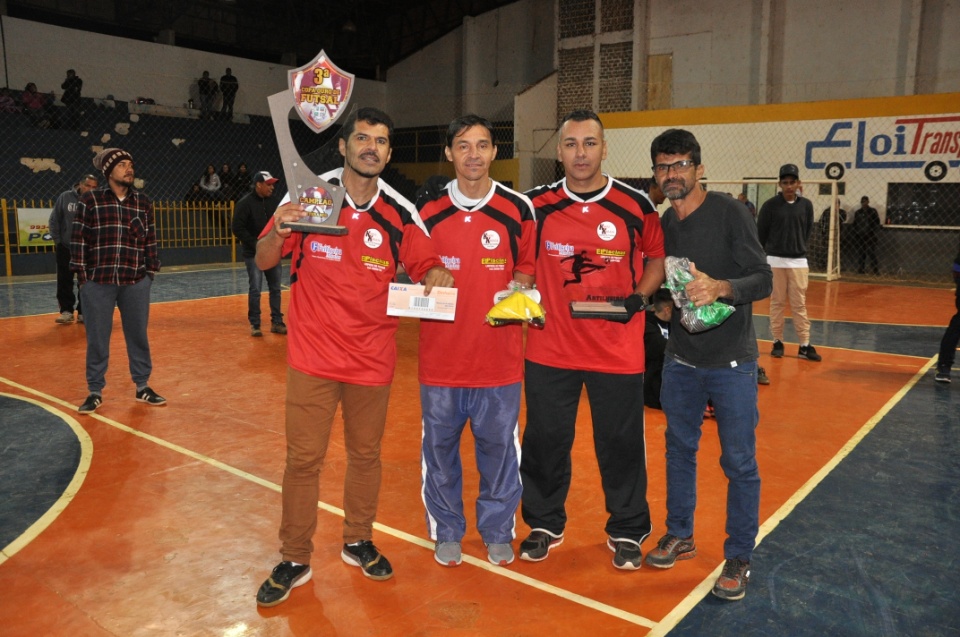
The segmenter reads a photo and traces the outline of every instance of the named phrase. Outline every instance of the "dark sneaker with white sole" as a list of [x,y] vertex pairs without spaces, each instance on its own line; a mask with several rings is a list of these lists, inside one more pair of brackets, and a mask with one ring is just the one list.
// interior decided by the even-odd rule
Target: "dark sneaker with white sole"
[[816,351],[813,345],[808,345],[806,346],[800,346],[798,352],[798,357],[817,362],[821,362],[822,358]]
[[95,412],[98,407],[102,404],[102,397],[98,394],[90,394],[78,409],[78,414],[89,414]]
[[637,570],[641,568],[642,559],[640,544],[633,540],[626,538],[617,538],[609,537],[607,543],[608,548],[615,553],[613,560],[613,565],[617,568],[623,570]]
[[273,570],[270,576],[261,586],[256,596],[257,604],[262,607],[271,607],[279,604],[288,598],[292,589],[307,583],[313,575],[308,564],[295,564],[289,561],[281,561]]
[[370,540],[364,540],[354,544],[344,544],[341,554],[342,560],[347,564],[360,567],[366,577],[378,581],[390,579],[393,575],[393,570],[388,560],[384,557]]
[[520,559],[534,562],[546,559],[551,549],[562,544],[564,538],[562,533],[558,535],[541,528],[533,528],[527,538],[520,545]]
[[155,406],[161,406],[166,404],[166,399],[155,392],[148,386],[136,392],[136,401],[143,402]]

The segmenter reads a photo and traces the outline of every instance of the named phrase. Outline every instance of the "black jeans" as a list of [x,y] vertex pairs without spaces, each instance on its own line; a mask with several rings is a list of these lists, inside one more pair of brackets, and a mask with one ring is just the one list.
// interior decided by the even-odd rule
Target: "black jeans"
[[74,283],[75,275],[70,269],[70,251],[68,247],[59,243],[55,247],[56,260],[57,266],[57,299],[60,311],[73,313],[75,305],[78,314],[82,314],[81,306],[77,297],[74,292]]
[[943,366],[950,367],[954,364],[958,341],[960,341],[960,282],[958,280],[955,301],[957,312],[951,319],[945,332],[941,342],[939,355],[937,363],[938,367]]

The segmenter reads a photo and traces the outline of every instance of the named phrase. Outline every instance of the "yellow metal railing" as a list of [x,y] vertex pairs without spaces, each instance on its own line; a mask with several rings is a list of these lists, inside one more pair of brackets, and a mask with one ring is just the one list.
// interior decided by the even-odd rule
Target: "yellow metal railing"
[[[158,248],[191,248],[230,247],[231,262],[236,262],[236,239],[230,230],[234,212],[234,202],[206,202],[154,201]],[[54,248],[53,244],[22,244],[20,237],[18,211],[25,208],[53,208],[54,200],[30,199],[12,199],[0,198],[0,213],[2,224],[0,235],[7,275],[15,274],[12,270],[12,255],[52,253]]]

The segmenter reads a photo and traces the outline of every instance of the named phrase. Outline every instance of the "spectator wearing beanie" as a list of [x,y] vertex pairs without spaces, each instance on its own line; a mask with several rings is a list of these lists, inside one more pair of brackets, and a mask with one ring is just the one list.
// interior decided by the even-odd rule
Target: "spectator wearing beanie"
[[85,319],[87,340],[86,375],[89,395],[77,411],[82,414],[93,413],[101,404],[108,362],[114,307],[119,308],[132,379],[136,387],[135,400],[159,407],[167,401],[147,385],[153,370],[147,334],[151,288],[154,277],[160,268],[153,207],[150,199],[134,188],[134,165],[132,156],[121,148],[108,148],[94,156],[93,164],[103,175],[107,186],[83,194],[78,203],[72,231],[70,268],[77,274]]

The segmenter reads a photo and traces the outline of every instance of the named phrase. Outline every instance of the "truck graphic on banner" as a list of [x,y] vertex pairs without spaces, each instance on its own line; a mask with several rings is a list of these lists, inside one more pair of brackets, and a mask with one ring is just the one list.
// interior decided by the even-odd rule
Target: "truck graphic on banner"
[[806,142],[805,167],[811,170],[823,170],[826,178],[840,180],[847,169],[922,169],[925,177],[930,181],[940,181],[948,174],[948,168],[960,168],[960,115],[902,117],[894,120],[891,127],[890,121],[847,120],[833,122],[823,139]]

